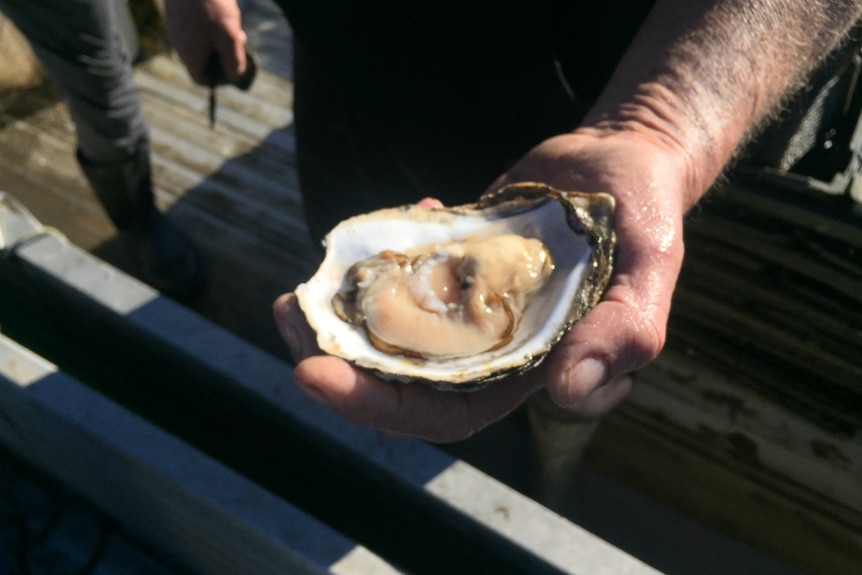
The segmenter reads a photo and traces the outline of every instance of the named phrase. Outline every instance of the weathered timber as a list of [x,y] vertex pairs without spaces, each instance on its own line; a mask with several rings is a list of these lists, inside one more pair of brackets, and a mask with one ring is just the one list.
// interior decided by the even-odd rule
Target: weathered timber
[[[673,302],[666,347],[658,361],[638,373],[631,399],[605,421],[590,452],[593,463],[613,474],[625,476],[648,492],[730,532],[743,533],[751,543],[812,573],[854,573],[862,556],[862,212],[846,198],[809,197],[773,187],[736,181],[709,198],[690,215],[686,230],[686,257]],[[618,444],[628,445],[623,456]]]

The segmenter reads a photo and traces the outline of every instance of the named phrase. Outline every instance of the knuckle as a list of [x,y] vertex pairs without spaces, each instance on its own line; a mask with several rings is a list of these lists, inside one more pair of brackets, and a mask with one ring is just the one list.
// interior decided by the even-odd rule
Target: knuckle
[[666,321],[657,320],[657,314],[648,314],[640,320],[634,336],[629,345],[628,359],[624,363],[624,369],[616,375],[620,375],[641,368],[658,357],[666,342]]

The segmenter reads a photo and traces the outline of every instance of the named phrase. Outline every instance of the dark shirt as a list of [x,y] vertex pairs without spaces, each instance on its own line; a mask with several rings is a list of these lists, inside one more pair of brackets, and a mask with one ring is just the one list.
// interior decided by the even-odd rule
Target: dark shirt
[[[573,3],[552,0],[525,2],[450,2],[419,3],[389,0],[369,2],[277,0],[287,15],[297,40],[299,62],[296,74],[298,139],[303,187],[315,187],[314,166],[331,171],[345,162],[376,163],[372,168],[350,170],[354,189],[377,172],[402,172],[403,178],[376,182],[368,195],[379,198],[372,207],[412,201],[429,194],[449,203],[473,200],[496,177],[537,143],[553,135],[572,130],[598,94],[651,6],[650,0]],[[358,138],[351,151],[332,144],[334,139],[344,139],[344,125],[353,125],[348,131]],[[355,211],[367,211],[369,201],[357,199],[354,191]],[[328,136],[321,128],[323,122],[340,123]],[[339,190],[305,192],[331,196]],[[316,156],[310,164],[303,162],[303,154]]]

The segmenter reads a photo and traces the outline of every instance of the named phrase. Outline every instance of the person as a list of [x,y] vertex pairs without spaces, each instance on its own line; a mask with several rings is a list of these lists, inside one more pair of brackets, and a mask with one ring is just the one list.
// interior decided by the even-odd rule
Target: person
[[[344,216],[383,206],[437,198],[447,204],[465,202],[511,181],[541,181],[559,189],[611,193],[617,199],[615,271],[600,303],[575,325],[539,368],[470,394],[439,392],[428,387],[387,383],[337,358],[320,354],[292,293],[283,295],[274,304],[276,322],[296,362],[295,382],[308,396],[353,420],[396,436],[417,436],[437,443],[460,440],[504,417],[529,399],[562,420],[593,421],[617,405],[632,387],[630,374],[655,359],[664,344],[671,300],[683,258],[683,216],[705,194],[736,154],[816,65],[843,40],[862,10],[862,2],[837,0],[714,1],[660,0],[623,3],[501,2],[492,8],[466,3],[324,3],[279,0],[295,35],[294,104],[300,178],[311,230],[318,237]],[[200,80],[207,50],[240,52],[231,47],[244,40],[235,0],[167,0],[169,35],[194,79]],[[207,21],[190,28],[193,13]]]
[[118,4],[113,0],[0,0],[0,9],[21,31],[31,45],[47,76],[65,100],[76,130],[76,158],[84,175],[116,228],[137,272],[144,281],[167,295],[178,298],[191,297],[203,287],[205,276],[203,261],[186,235],[167,220],[155,207],[150,164],[149,133],[138,94],[132,79],[131,59],[118,31]]

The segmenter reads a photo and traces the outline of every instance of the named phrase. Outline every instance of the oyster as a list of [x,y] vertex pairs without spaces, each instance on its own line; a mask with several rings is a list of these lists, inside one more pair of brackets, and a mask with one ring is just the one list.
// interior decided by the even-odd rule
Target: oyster
[[440,389],[472,390],[492,381],[537,366],[558,340],[599,300],[611,273],[614,238],[612,227],[614,204],[613,196],[559,191],[541,183],[518,183],[482,197],[477,204],[435,209],[408,206],[378,211],[344,220],[325,237],[326,256],[315,276],[295,289],[299,302],[323,352],[343,358],[386,379],[427,382]]

